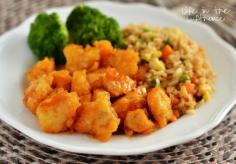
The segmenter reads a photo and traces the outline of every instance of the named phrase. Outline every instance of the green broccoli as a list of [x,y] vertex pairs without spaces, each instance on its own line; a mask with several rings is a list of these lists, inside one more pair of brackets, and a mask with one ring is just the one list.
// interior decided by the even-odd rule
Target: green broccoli
[[50,15],[46,13],[40,13],[36,18],[34,22],[31,25],[30,32],[28,36],[28,43],[34,54],[40,59],[42,59],[46,56],[54,58],[57,65],[62,64],[65,62],[65,58],[63,54],[63,49],[65,45],[69,42],[69,36],[66,27],[60,19],[58,15],[55,13],[50,14]]
[[125,45],[123,39],[122,32],[119,27],[119,25],[115,19],[106,16],[96,9],[88,6],[82,5],[78,5],[80,6],[75,7],[68,17],[66,24],[67,27],[69,32],[71,41],[78,44],[82,44],[84,47],[87,43],[92,45],[95,41],[104,39],[109,40],[110,40],[113,45],[120,48],[125,47]]

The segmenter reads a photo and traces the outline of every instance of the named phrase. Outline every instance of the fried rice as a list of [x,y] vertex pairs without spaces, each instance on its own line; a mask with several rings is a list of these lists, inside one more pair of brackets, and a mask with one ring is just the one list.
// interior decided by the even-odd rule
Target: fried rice
[[[180,114],[192,114],[199,105],[209,100],[214,90],[214,84],[215,74],[208,60],[205,49],[192,39],[184,32],[177,28],[164,28],[156,27],[145,24],[137,24],[139,25],[132,24],[123,29],[125,40],[129,48],[133,49],[138,52],[141,59],[139,66],[139,68],[145,68],[145,78],[138,82],[139,86],[149,88],[158,85],[162,87],[171,99],[173,110],[178,110]],[[166,50],[168,55],[164,56]]]

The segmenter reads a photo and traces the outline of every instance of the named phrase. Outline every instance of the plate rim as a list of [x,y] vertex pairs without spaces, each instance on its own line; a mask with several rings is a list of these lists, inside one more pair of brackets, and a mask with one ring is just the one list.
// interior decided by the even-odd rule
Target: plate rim
[[[44,137],[38,136],[36,132],[32,131],[31,129],[26,126],[18,126],[16,121],[8,117],[0,112],[0,119],[1,119],[13,128],[18,130],[29,137],[38,142],[42,144],[50,146],[61,150],[65,150],[69,152],[83,153],[88,154],[111,155],[132,155],[150,152],[158,150],[179,144],[185,143],[193,139],[198,137],[217,126],[223,119],[236,103],[236,93],[234,93],[234,96],[229,100],[227,102],[221,110],[217,113],[215,117],[208,121],[204,126],[181,138],[177,138],[161,145],[157,146],[153,145],[142,148],[131,148],[122,150],[118,150],[106,148],[96,149],[98,148],[77,147],[75,148],[61,143],[55,142],[52,140]],[[229,50],[231,53],[226,55],[230,55],[236,62],[236,52],[234,48],[220,37],[216,33],[215,31],[205,24],[200,22],[196,22],[190,21],[178,16],[164,8],[155,6],[152,6],[148,4],[142,3],[124,3],[120,2],[100,1],[102,2],[94,1],[87,2],[82,2],[86,4],[99,5],[117,5],[125,7],[134,7],[134,6],[160,10],[170,17],[174,17],[180,21],[186,22],[187,21],[192,24],[201,28],[209,32],[209,35],[213,36],[217,40],[218,44],[221,44],[224,48]],[[31,19],[35,17],[37,12],[26,19],[20,24],[14,28],[0,35],[0,44],[6,38],[13,33],[26,24]],[[74,4],[69,6],[55,7],[44,10],[46,12],[50,12],[56,10],[62,10],[68,8],[76,6]],[[0,108],[4,108],[3,104],[0,101]]]

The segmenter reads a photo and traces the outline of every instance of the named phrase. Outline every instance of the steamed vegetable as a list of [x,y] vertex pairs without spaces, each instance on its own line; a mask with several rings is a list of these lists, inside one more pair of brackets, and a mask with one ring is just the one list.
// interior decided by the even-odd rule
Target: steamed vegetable
[[65,61],[65,59],[62,51],[64,47],[68,42],[69,41],[69,37],[68,32],[65,26],[56,13],[49,14],[45,13],[40,13],[36,18],[34,22],[31,25],[30,32],[28,36],[28,43],[31,49],[35,55],[38,59],[42,59],[47,56],[50,57],[54,58],[57,65],[59,64],[63,64]]
[[66,24],[67,27],[69,32],[71,41],[78,44],[82,44],[84,46],[87,44],[93,44],[95,41],[100,40],[107,40],[111,41],[112,45],[116,47],[124,47],[124,45],[122,33],[116,20],[110,17],[108,17],[103,14],[98,10],[84,5],[80,5],[76,7],[75,7],[68,17]]

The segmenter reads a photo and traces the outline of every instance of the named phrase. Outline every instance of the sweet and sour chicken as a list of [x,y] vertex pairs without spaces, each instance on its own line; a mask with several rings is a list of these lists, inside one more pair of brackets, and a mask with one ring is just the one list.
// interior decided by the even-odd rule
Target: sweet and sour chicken
[[119,125],[120,121],[111,105],[109,93],[105,91],[100,90],[96,90],[95,92],[94,90],[93,100],[90,102],[84,103],[79,110],[76,122],[75,123],[74,127],[77,132],[83,133],[87,133],[93,136],[99,140],[102,141],[107,141],[111,137],[112,133],[116,131]]
[[57,90],[55,90],[45,99],[39,104],[36,110],[36,115],[39,121],[41,129],[46,132],[55,133],[63,132],[64,131],[71,128],[74,122],[76,115],[78,109],[80,105],[79,98],[75,92],[71,92],[69,93],[65,90],[61,88]]
[[[88,134],[103,142],[109,140],[114,133],[119,130],[130,137],[134,134],[148,134],[159,128],[166,126],[168,122],[177,120],[171,108],[170,98],[161,87],[156,87],[145,92],[141,92],[136,79],[141,80],[140,76],[139,61],[140,63],[139,55],[134,51],[130,49],[124,50],[114,48],[108,40],[95,41],[94,46],[88,45],[84,47],[80,45],[72,44],[67,45],[63,51],[67,62],[59,68],[55,68],[54,60],[50,58],[46,58],[36,63],[26,74],[29,83],[24,93],[24,105],[37,117],[40,126],[43,131],[50,133],[58,133],[68,131]],[[142,74],[146,72],[141,70]]]

